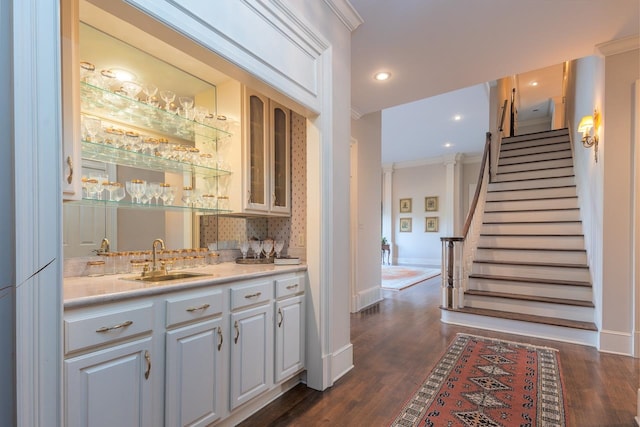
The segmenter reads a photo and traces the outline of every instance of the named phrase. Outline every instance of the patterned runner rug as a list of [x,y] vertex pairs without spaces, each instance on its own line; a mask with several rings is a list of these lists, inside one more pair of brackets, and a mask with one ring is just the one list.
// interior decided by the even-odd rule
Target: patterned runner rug
[[464,334],[458,334],[436,366],[421,386],[409,400],[391,425],[396,426],[493,426],[565,426],[566,420],[563,388],[557,350],[548,348]]
[[440,269],[418,267],[400,266],[382,266],[382,288],[394,290],[401,290],[438,275],[441,273]]

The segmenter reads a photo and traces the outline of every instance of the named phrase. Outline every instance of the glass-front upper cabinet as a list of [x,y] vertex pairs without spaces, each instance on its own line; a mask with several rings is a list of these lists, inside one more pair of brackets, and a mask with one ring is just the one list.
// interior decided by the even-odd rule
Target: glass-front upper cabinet
[[245,103],[246,135],[245,140],[247,156],[245,165],[247,189],[246,210],[279,215],[291,215],[290,184],[290,110],[263,95],[249,89],[245,89]]

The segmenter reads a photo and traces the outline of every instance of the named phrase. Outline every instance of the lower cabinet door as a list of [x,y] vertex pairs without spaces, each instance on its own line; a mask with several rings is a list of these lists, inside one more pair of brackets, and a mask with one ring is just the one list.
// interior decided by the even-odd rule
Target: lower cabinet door
[[269,304],[233,313],[231,315],[231,352],[230,365],[231,369],[230,386],[230,406],[232,410],[256,396],[269,389],[273,383],[273,341],[272,304]]
[[304,295],[294,297],[275,302],[275,382],[279,382],[291,376],[305,367],[305,316]]
[[151,353],[152,337],[142,339],[67,359],[64,363],[66,380],[65,394],[66,416],[65,426],[72,427],[152,426],[152,407],[151,398],[153,375]]
[[223,335],[221,319],[214,319],[167,332],[166,337],[165,419],[165,426],[205,426],[220,418],[223,409],[222,402],[223,389],[222,370],[223,355],[227,344]]

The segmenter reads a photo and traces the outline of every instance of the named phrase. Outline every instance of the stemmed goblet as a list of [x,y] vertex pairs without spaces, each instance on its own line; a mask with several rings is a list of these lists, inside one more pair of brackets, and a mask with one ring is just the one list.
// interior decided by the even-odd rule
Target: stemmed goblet
[[242,254],[243,259],[246,259],[250,244],[249,241],[245,240],[243,240],[240,244],[240,250]]
[[152,99],[158,91],[158,87],[152,83],[145,83],[143,84],[142,85],[142,90],[147,97],[146,101],[148,105],[152,103]]
[[171,103],[175,100],[176,95],[173,91],[169,90],[163,90],[159,92],[161,98],[165,103],[165,109],[166,111],[170,111],[171,107]]
[[159,182],[150,182],[147,189],[149,198],[153,198],[156,206],[158,205],[158,198],[160,197],[161,193],[161,183]]
[[133,203],[138,203],[138,204],[142,203],[142,197],[145,193],[146,189],[146,183],[144,180],[135,179],[126,182],[126,189],[132,199]]
[[263,241],[263,250],[266,258],[270,258],[272,250],[273,250],[274,242],[272,239],[267,239]]
[[274,243],[274,248],[276,255],[277,258],[280,258],[280,255],[282,250],[284,246],[284,241],[282,240],[276,240]]
[[100,119],[93,117],[83,116],[82,121],[87,134],[86,140],[92,142],[98,142],[96,137],[101,130],[102,130],[101,121]]

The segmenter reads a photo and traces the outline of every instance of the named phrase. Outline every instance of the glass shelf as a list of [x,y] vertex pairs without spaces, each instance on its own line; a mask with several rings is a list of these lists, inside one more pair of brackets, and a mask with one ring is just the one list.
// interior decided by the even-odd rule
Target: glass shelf
[[164,172],[179,173],[191,173],[199,176],[212,177],[230,175],[230,171],[218,169],[170,159],[143,153],[128,150],[101,143],[96,143],[82,140],[82,157],[85,159],[134,167],[142,169]]
[[188,119],[177,114],[105,89],[94,86],[81,81],[81,109],[83,113],[97,116],[105,119],[124,123],[156,133],[161,133],[168,136],[190,141],[195,141],[200,137],[214,142],[232,136],[229,132],[207,124]]
[[66,202],[70,204],[86,206],[101,207],[120,208],[141,210],[154,211],[192,212],[209,215],[226,214],[231,213],[231,210],[227,210],[186,206],[177,205],[147,204],[138,204],[127,200],[113,201],[83,198],[82,200]]

